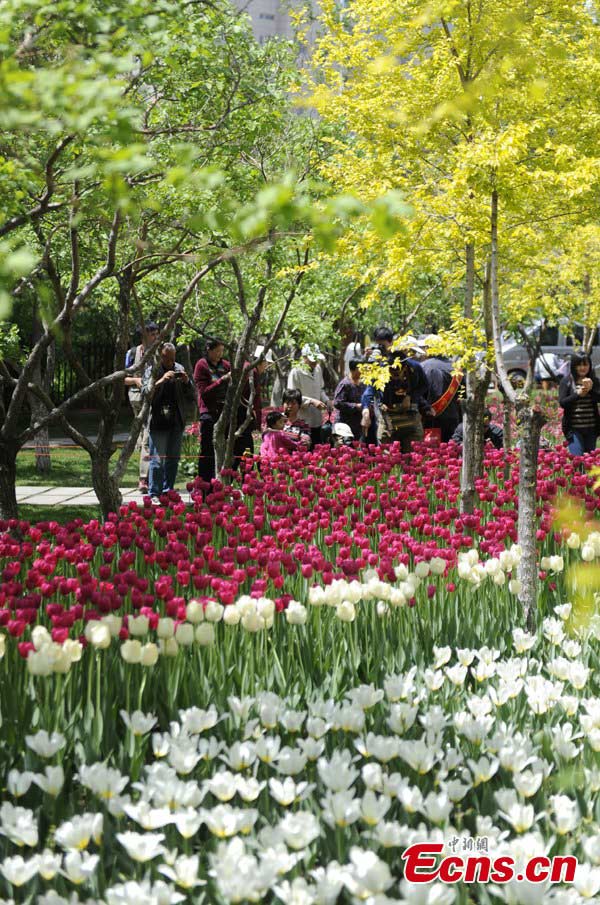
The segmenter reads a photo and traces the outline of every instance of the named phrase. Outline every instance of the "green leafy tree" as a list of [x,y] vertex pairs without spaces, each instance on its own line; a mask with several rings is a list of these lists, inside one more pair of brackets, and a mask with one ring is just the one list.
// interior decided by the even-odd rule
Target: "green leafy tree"
[[[124,396],[124,378],[145,369],[154,359],[155,348],[149,349],[135,371],[123,369],[132,319],[142,320],[149,307],[162,310],[164,326],[160,339],[172,336],[209,275],[218,270],[240,276],[237,314],[227,311],[238,323],[233,377],[220,430],[228,439],[221,464],[229,462],[233,432],[229,428],[242,391],[243,374],[269,298],[272,341],[277,338],[307,262],[307,247],[331,247],[350,216],[365,209],[351,198],[336,197],[309,178],[315,149],[314,124],[295,115],[288,92],[293,55],[289,46],[272,41],[261,47],[253,39],[249,24],[224,2],[120,1],[110,5],[63,0],[50,8],[43,0],[11,0],[0,9],[2,114],[6,123],[0,165],[0,185],[8,199],[0,226],[0,239],[9,246],[1,272],[17,305],[26,292],[32,298],[36,335],[17,377],[0,364],[2,381],[11,401],[0,409],[0,513],[15,516],[15,458],[22,444],[54,420],[90,454],[92,482],[105,515],[120,504],[119,484],[147,411],[142,409],[119,456],[115,456],[114,427]],[[111,311],[116,349],[113,372],[93,381],[76,354],[77,325],[95,323],[95,313]],[[55,348],[78,376],[79,390],[59,406],[53,405],[42,377],[48,377]],[[84,401],[98,409],[98,437],[86,438],[69,421],[69,412]],[[283,266],[291,278],[283,311],[276,315],[278,274]],[[23,430],[19,415],[28,396],[38,403],[31,426]],[[250,253],[253,263],[242,271],[241,260]]]

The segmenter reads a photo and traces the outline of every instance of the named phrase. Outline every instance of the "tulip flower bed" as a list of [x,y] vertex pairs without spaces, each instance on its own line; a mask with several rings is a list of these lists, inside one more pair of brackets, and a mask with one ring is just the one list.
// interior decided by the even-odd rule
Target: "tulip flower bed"
[[[600,558],[600,532],[561,534],[552,525],[556,492],[569,492],[592,517],[600,499],[582,466],[598,464],[597,453],[575,463],[562,448],[541,452],[538,476],[540,572],[543,590],[538,635],[525,633],[518,601],[515,493],[518,485],[516,456],[509,453],[510,477],[504,481],[505,453],[490,450],[479,489],[481,507],[471,517],[458,515],[459,463],[456,449],[420,447],[407,459],[395,447],[358,454],[350,449],[295,456],[247,473],[238,485],[220,488],[189,510],[174,497],[158,507],[132,505],[106,524],[1,524],[2,583],[0,587],[0,897],[45,905],[77,902],[140,903],[277,901],[303,903],[404,901],[418,903],[582,901],[600,891],[600,760],[599,654],[596,619],[575,637],[564,569]],[[412,886],[402,880],[402,851],[414,841],[440,841],[460,847],[485,838],[490,851],[521,859],[539,852],[579,856],[575,888],[511,882],[505,886]]]
[[[32,728],[22,752],[14,751],[0,814],[3,839],[0,871],[8,894],[16,900],[51,905],[77,902],[140,903],[281,901],[285,903],[400,902],[440,904],[497,901],[489,886],[414,886],[401,879],[401,852],[415,842],[440,842],[464,856],[484,844],[491,857],[511,856],[520,871],[529,857],[548,854],[579,856],[574,888],[513,882],[494,890],[503,902],[587,902],[600,888],[600,827],[598,822],[600,703],[597,695],[598,644],[567,640],[563,626],[570,607],[564,606],[544,621],[540,640],[516,628],[508,649],[434,647],[427,669],[423,663],[384,678],[382,686],[361,684],[336,697],[296,687],[283,696],[267,689],[242,698],[217,692],[218,705],[173,709],[173,720],[161,726],[156,714],[139,711],[115,713],[110,742],[96,755],[93,743],[71,723],[63,733]],[[41,714],[47,726],[53,725],[52,711]]]

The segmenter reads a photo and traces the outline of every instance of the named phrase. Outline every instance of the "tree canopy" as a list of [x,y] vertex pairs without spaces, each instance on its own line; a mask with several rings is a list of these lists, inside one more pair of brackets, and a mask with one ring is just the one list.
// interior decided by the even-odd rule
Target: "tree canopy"
[[575,228],[592,222],[599,189],[595,134],[598,115],[598,32],[591,5],[566,3],[440,2],[423,6],[411,0],[377,3],[351,0],[341,12],[334,2],[324,3],[325,28],[313,60],[310,99],[326,122],[339,127],[323,169],[334,184],[351,186],[360,197],[374,197],[383,189],[398,189],[413,212],[404,229],[384,244],[367,228],[358,229],[346,239],[355,270],[372,274],[372,299],[385,288],[414,294],[414,280],[428,274],[456,294],[465,286],[465,247],[476,247],[475,290],[482,293],[490,250],[490,198],[496,190],[499,202],[500,281],[503,318],[510,324],[541,315],[565,315],[564,303],[548,284],[544,293],[532,274],[551,270],[559,230],[564,240]]

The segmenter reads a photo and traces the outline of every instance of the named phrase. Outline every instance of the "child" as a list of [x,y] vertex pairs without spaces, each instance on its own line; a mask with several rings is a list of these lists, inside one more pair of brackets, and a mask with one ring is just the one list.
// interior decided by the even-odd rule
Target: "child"
[[302,441],[291,436],[288,432],[284,431],[285,421],[285,416],[280,411],[272,411],[267,414],[266,419],[267,429],[262,433],[261,456],[267,459],[275,459],[282,451],[291,452],[301,449],[305,449],[306,445]]

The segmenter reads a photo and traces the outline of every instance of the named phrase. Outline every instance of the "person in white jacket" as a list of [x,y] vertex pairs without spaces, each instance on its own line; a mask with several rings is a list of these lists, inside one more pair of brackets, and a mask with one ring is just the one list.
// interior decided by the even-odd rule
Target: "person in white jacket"
[[288,389],[298,389],[302,395],[302,404],[298,417],[304,421],[310,427],[311,437],[311,448],[321,442],[322,411],[330,409],[331,403],[325,391],[322,368],[319,362],[324,361],[324,357],[317,344],[305,344],[302,348],[301,353],[302,359],[301,363],[289,372],[287,385]]
[[350,363],[352,360],[361,359],[362,355],[361,343],[357,341],[348,344],[344,355],[344,377],[350,377]]

